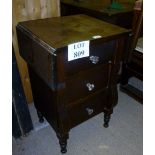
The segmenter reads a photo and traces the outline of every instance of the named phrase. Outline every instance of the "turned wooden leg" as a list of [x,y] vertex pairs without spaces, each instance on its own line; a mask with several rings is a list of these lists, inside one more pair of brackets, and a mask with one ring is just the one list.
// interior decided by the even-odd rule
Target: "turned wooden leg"
[[61,154],[62,152],[63,154],[67,152],[67,139],[69,138],[68,134],[64,135],[57,134],[57,138],[58,137],[61,150]]
[[44,120],[43,116],[40,111],[37,110],[38,118],[39,118],[39,122],[42,123],[44,122]]
[[127,64],[123,64],[122,71],[122,73],[120,81],[121,86],[129,84],[128,83],[129,79],[131,76],[131,75],[126,66],[127,66]]
[[67,151],[67,139],[59,139],[59,143],[61,148],[61,153],[66,153]]
[[112,114],[106,113],[104,113],[104,125],[102,125],[106,128],[109,127],[109,123],[111,115]]

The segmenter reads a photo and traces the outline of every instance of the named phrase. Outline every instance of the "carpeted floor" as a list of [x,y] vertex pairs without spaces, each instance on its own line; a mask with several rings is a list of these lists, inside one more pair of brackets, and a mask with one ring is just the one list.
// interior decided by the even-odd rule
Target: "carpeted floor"
[[[119,91],[119,99],[118,104],[115,109],[110,121],[110,125],[109,128],[105,128],[102,126],[103,122],[103,114],[100,114],[76,127],[71,130],[69,134],[68,147],[67,146],[68,151],[65,155],[142,155],[143,153],[143,106],[139,103],[127,95]],[[32,103],[30,106],[30,110],[34,124],[35,128],[28,136],[17,140],[13,139],[13,155],[61,155],[58,140],[52,128],[48,124],[46,121],[44,124],[38,124],[36,114]]]

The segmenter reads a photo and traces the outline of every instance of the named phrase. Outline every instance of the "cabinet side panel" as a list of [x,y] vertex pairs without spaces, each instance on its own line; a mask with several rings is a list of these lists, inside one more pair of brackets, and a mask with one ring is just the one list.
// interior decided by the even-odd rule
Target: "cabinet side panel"
[[57,108],[55,100],[56,95],[54,91],[40,78],[30,66],[28,66],[30,77],[30,79],[32,87],[32,91],[34,100],[34,104],[37,110],[41,112],[46,119],[52,126],[56,131],[58,127],[57,120]]
[[45,47],[44,46],[39,39],[37,41],[34,36],[29,34],[23,30],[17,27],[18,42],[19,44],[20,54],[37,74],[43,79],[46,84],[52,88],[53,88],[52,76],[52,66],[53,62],[52,55],[49,50]]

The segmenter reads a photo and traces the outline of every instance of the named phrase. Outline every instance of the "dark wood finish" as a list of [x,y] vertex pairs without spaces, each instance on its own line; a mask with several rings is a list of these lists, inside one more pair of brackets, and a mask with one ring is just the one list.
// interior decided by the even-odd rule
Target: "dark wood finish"
[[129,84],[128,82],[131,77],[135,77],[142,81],[143,81],[143,55],[142,53],[137,51],[133,51],[132,54],[132,56],[129,62],[123,64],[122,73],[122,75],[120,85],[120,90],[126,93],[132,97],[134,98],[141,103],[143,103],[143,92],[140,90]]
[[109,123],[111,114],[107,113],[105,113],[104,116],[104,125],[102,125],[106,128],[109,127]]
[[61,15],[63,16],[77,14],[84,14],[100,19],[110,23],[118,25],[125,28],[132,28],[132,24],[133,12],[134,3],[121,2],[120,4],[122,5],[123,9],[111,9],[109,8],[110,4],[110,0],[109,2],[102,0],[83,0],[79,1],[73,0],[61,0]]
[[97,64],[93,64],[91,60],[87,58],[79,59],[75,61],[72,61],[68,62],[67,59],[67,50],[69,49],[65,48],[64,47],[63,51],[66,51],[62,53],[62,57],[64,58],[64,61],[62,62],[65,67],[65,74],[70,75],[77,73],[77,72],[91,68],[95,66],[108,63],[108,61],[112,60],[113,56],[113,52],[115,49],[116,45],[116,41],[112,40],[112,41],[105,42],[98,40],[93,40],[91,41],[90,50],[90,55],[99,57],[99,62],[98,60]]
[[121,84],[120,89],[120,90],[125,93],[126,93],[141,103],[143,103],[143,92],[140,90],[129,84],[124,85],[122,86]]
[[37,110],[37,114],[39,119],[39,122],[42,123],[44,122],[44,120],[43,116],[41,112]]
[[[70,16],[25,22],[18,24],[17,29],[18,39],[20,47],[20,55],[27,61],[28,65],[34,101],[36,109],[42,113],[42,114],[51,125],[58,136],[62,154],[66,152],[67,140],[70,129],[92,117],[102,112],[106,113],[105,114],[106,125],[109,121],[108,116],[113,113],[113,108],[117,103],[118,98],[117,91],[117,76],[120,66],[120,61],[122,61],[126,46],[125,40],[128,38],[130,31],[85,15],[77,15],[73,16]],[[90,40],[90,52],[88,57],[86,57],[70,61],[67,60],[68,51],[67,46],[72,43],[78,42],[85,40]],[[99,60],[92,59],[92,56],[97,56]],[[98,35],[101,37],[97,39],[92,37]]]
[[95,93],[94,93],[90,96],[91,95],[84,97],[86,98],[81,98],[81,99],[77,101],[72,103],[72,104],[68,106],[68,112],[71,120],[70,125],[73,127],[90,118],[94,116],[99,113],[103,112],[103,106],[106,101],[107,101],[106,98],[107,93],[106,92],[106,88],[105,90],[101,90]]
[[[68,103],[72,102],[78,99],[78,98],[82,98],[89,95],[90,93],[89,89],[88,84],[92,84],[92,83],[96,86],[90,91],[93,93],[97,91],[107,87],[108,80],[109,76],[107,75],[111,74],[109,72],[109,63],[106,63],[108,64],[98,66],[98,67],[93,68],[86,71],[82,71],[77,74],[79,75],[75,74],[74,76],[70,77],[66,80],[66,85],[67,89],[65,95],[65,97]],[[98,76],[98,73],[100,73],[100,76]],[[70,91],[71,90],[73,91]]]
[[133,86],[131,86],[128,82],[131,77],[135,77],[142,81],[143,81],[143,53],[138,51],[135,49],[137,44],[138,38],[143,36],[143,13],[142,4],[141,7],[139,10],[134,10],[134,16],[133,20],[132,29],[133,36],[132,40],[130,53],[128,61],[123,63],[122,71],[122,75],[120,85],[121,83],[120,88],[121,90],[129,95],[134,98],[141,103],[143,102],[143,92],[140,90],[139,90]]
[[61,153],[63,153],[63,154],[67,152],[67,140],[69,137],[69,135],[68,134],[64,135],[62,135],[59,133],[57,133],[57,136],[59,140],[59,142],[61,149]]
[[[80,14],[80,13],[88,15],[99,19],[125,28],[130,29],[132,28],[132,24],[134,12],[133,8],[134,6],[134,1],[133,3],[121,2],[119,3],[122,5],[123,9],[111,9],[109,8],[110,4],[113,1],[101,0],[61,0],[61,15],[63,16],[76,14]],[[117,79],[118,83],[120,83],[121,77],[121,71],[118,75]],[[130,47],[130,40],[132,39],[127,39],[129,40],[126,40],[129,44]],[[126,55],[126,58],[128,58],[128,55]],[[95,48],[97,48],[96,45]],[[108,54],[105,55],[108,56]],[[104,55],[103,55],[104,57],[106,56]],[[73,66],[71,65],[70,65],[71,67]],[[97,50],[99,50],[98,48]],[[81,64],[80,62],[79,64]]]

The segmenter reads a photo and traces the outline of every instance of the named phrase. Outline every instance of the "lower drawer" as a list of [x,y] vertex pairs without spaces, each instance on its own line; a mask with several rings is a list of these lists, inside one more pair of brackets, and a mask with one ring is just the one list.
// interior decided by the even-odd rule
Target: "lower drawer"
[[105,90],[103,92],[103,90],[101,91],[97,91],[99,92],[95,93],[90,97],[85,98],[80,100],[79,101],[68,106],[68,114],[70,122],[70,128],[72,128],[77,125],[96,115],[102,112],[104,108],[105,103],[107,103],[107,94]]

